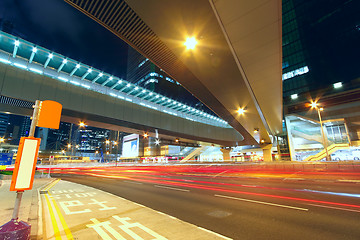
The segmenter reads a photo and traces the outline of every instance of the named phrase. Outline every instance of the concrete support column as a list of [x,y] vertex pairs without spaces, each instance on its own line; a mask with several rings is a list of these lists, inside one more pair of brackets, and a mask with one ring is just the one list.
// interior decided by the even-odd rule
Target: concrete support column
[[263,150],[263,154],[264,162],[269,162],[273,161],[272,158],[272,151],[271,153],[272,144],[268,144],[264,146],[261,146],[262,150]]
[[229,161],[231,160],[230,155],[230,153],[231,149],[227,149],[221,148],[220,151],[222,152],[223,156],[223,161]]
[[289,151],[290,155],[290,159],[291,161],[295,161],[296,160],[295,149],[295,148],[291,131],[291,123],[289,118],[287,117],[285,117],[286,128],[287,132],[288,140]]

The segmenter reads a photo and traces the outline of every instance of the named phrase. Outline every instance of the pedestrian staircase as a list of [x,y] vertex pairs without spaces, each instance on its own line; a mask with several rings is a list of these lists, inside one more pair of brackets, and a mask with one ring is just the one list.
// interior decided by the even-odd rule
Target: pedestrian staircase
[[[341,143],[339,144],[333,144],[327,147],[327,151],[329,155],[330,155],[338,150],[343,149],[349,149],[350,145],[346,143]],[[319,161],[324,158],[326,158],[326,149],[323,149],[323,150],[316,154],[308,157],[303,161]]]
[[198,148],[193,149],[195,150],[191,152],[188,155],[180,161],[181,163],[186,162],[193,159],[196,155],[200,155],[200,153],[205,150],[206,150],[207,146],[202,146]]
[[322,141],[321,134],[316,134],[308,133],[303,130],[297,129],[298,128],[293,128],[291,131],[291,133],[299,137],[303,138],[307,140],[314,141],[322,143]]

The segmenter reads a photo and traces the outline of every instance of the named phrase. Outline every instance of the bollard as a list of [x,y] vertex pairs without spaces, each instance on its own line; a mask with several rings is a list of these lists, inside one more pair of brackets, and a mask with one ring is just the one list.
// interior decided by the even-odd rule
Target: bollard
[[15,219],[13,219],[1,226],[0,227],[0,239],[3,240],[28,240],[30,239],[31,225],[23,221],[18,221]]

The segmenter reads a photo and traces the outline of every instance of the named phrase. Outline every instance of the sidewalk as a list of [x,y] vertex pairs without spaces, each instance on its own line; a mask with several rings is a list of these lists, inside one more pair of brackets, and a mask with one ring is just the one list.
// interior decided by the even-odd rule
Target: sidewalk
[[43,206],[44,232],[44,239],[90,239],[114,239],[133,240],[152,239],[163,240],[167,239],[176,240],[197,240],[230,239],[210,231],[185,222],[173,217],[119,197],[97,189],[61,180],[57,180],[41,190],[41,198]]
[[[31,239],[36,239],[39,232],[41,236],[42,229],[38,229],[39,219],[41,223],[41,219],[38,218],[41,213],[41,209],[39,213],[39,204],[38,189],[50,183],[54,179],[46,178],[40,178],[34,180],[33,189],[24,192],[19,212],[19,220],[22,220],[31,224]],[[11,192],[9,191],[11,180],[0,180],[0,196],[1,200],[0,209],[0,226],[11,220],[16,196],[16,192]]]

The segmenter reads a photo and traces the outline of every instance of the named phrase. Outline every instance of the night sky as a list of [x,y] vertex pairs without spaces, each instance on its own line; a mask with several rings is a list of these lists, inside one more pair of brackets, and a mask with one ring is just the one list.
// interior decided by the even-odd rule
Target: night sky
[[94,67],[121,78],[126,78],[127,44],[100,25],[62,0],[0,0],[0,19],[11,22],[14,28],[12,34],[43,47],[73,59]]

